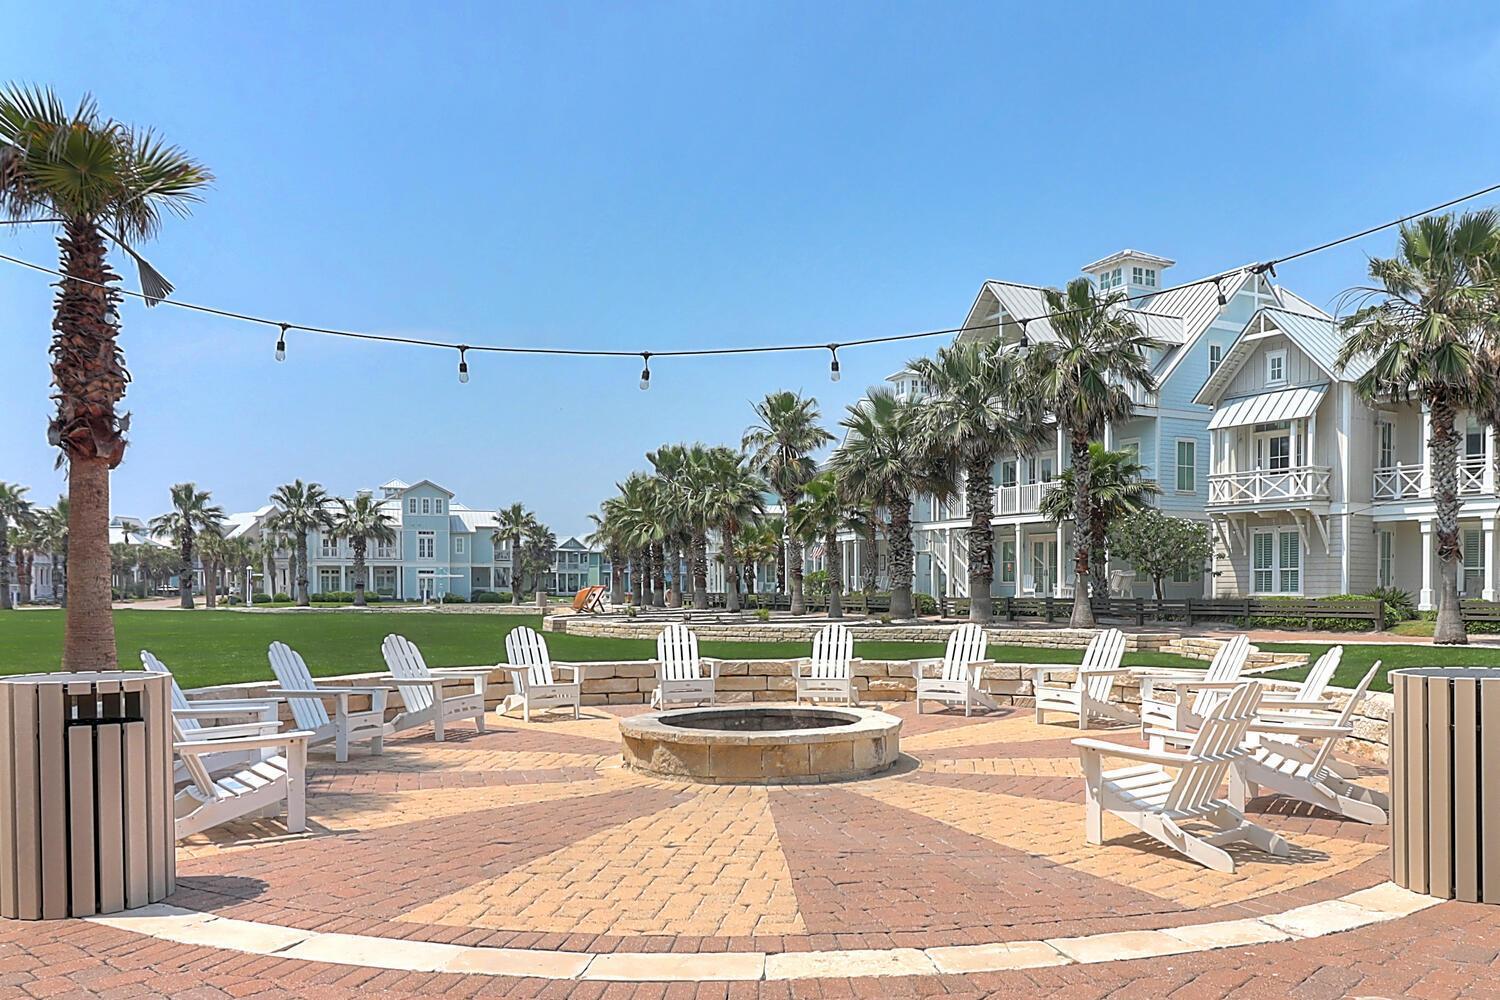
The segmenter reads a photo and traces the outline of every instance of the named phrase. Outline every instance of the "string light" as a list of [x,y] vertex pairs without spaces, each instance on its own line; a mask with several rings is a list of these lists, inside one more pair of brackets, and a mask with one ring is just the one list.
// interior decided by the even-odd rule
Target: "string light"
[[278,362],[284,362],[286,357],[286,347],[285,338],[288,328],[288,324],[280,323],[278,337],[275,349],[275,360]]
[[1018,343],[1018,350],[1022,352],[1026,351],[1029,347],[1028,328],[1030,319],[1021,319],[1021,332]]
[[649,367],[650,352],[642,352],[641,356],[643,359],[643,369],[640,377],[639,388],[643,391],[649,390],[651,374]]
[[830,373],[830,380],[835,383],[840,381],[841,377],[841,371],[837,353],[838,348],[838,344],[830,344],[828,348],[831,352]]
[[1222,307],[1227,305],[1227,300],[1222,288],[1219,278],[1213,278],[1213,283],[1216,291],[1218,304]]
[[467,346],[459,346],[459,353],[458,378],[460,383],[467,383],[469,380],[469,371],[466,359]]

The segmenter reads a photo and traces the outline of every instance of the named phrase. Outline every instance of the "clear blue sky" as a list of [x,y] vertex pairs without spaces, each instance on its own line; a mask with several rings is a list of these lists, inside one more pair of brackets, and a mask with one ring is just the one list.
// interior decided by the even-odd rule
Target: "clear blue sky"
[[[1062,284],[1081,264],[1128,245],[1178,259],[1178,280],[1284,252],[1500,179],[1500,19],[1491,3],[1258,4],[1221,10],[1197,4],[711,4],[109,4],[40,10],[0,38],[0,75],[53,86],[70,103],[88,89],[110,116],[153,125],[213,168],[218,180],[190,220],[172,222],[148,254],[184,298],[316,324],[519,344],[646,348],[842,339],[959,324],[984,277]],[[918,348],[845,351],[843,382],[829,384],[825,355],[659,362],[649,393],[636,389],[639,361],[472,358],[473,381],[458,386],[453,354],[293,337],[287,363],[273,363],[273,332],[133,302],[124,311],[133,446],[114,480],[115,511],[148,517],[163,510],[170,483],[193,479],[232,510],[256,507],[277,484],[301,476],[343,493],[393,477],[437,479],[473,506],[525,501],[560,532],[573,531],[649,448],[668,440],[738,441],[753,397],[786,386],[816,394],[830,420]],[[49,501],[62,483],[46,441],[50,291],[45,277],[0,267],[0,475]],[[1361,279],[1364,254],[1388,252],[1388,236],[1283,269],[1281,281],[1322,304]],[[55,262],[49,235],[0,233],[0,252]]]

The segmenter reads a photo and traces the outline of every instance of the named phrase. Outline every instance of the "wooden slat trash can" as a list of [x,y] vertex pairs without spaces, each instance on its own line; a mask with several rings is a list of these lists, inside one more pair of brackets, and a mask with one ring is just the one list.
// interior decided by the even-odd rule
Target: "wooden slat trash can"
[[1395,704],[1390,730],[1393,882],[1408,889],[1440,898],[1500,904],[1500,669],[1416,668],[1390,672]]
[[34,675],[0,678],[0,917],[26,919],[52,919],[112,912],[160,901],[174,890],[175,874],[170,677],[140,671]]

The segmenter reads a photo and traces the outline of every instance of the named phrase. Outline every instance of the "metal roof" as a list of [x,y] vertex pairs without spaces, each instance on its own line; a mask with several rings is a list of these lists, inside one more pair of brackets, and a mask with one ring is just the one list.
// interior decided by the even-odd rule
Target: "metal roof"
[[1369,369],[1372,359],[1365,357],[1352,359],[1349,365],[1340,372],[1338,365],[1338,355],[1345,338],[1337,324],[1332,319],[1268,307],[1261,311],[1270,322],[1290,339],[1332,378],[1350,381],[1358,379]]
[[1328,313],[1285,287],[1276,285],[1274,289],[1281,300],[1283,309],[1290,312],[1327,319],[1331,319]]
[[1240,398],[1217,409],[1207,425],[1210,430],[1284,421],[1304,418],[1312,415],[1325,396],[1328,385],[1296,387]]
[[380,489],[403,490],[408,488],[409,484],[399,478],[395,478],[381,485]]

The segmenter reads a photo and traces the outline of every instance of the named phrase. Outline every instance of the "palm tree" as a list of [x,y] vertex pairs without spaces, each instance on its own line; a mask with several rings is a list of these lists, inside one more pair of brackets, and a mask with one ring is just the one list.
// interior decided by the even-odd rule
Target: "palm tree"
[[820,543],[824,547],[828,581],[828,613],[830,618],[842,618],[842,607],[843,571],[841,550],[837,539],[838,531],[847,524],[847,504],[839,490],[836,478],[831,471],[824,471],[806,484],[803,498],[790,522],[791,531],[805,543]]
[[28,487],[0,481],[0,610],[7,610],[12,608],[10,569],[11,549],[10,529],[12,524],[19,526],[29,523],[32,518],[32,503],[25,498]]
[[207,532],[197,537],[196,546],[199,559],[203,567],[205,606],[211,609],[217,607],[219,586],[221,579],[221,574],[226,562],[227,554],[222,535],[214,532]]
[[[148,526],[154,536],[168,538],[178,547],[180,556],[179,592],[181,608],[188,609],[194,608],[192,593],[194,570],[195,542],[199,534],[219,534],[224,517],[224,509],[211,503],[211,493],[198,490],[195,483],[178,483],[171,488],[172,511],[150,519]],[[205,566],[205,583],[209,569]]]
[[108,261],[108,242],[113,242],[136,260],[148,306],[166,296],[172,288],[130,245],[156,236],[166,210],[182,216],[211,177],[207,170],[151,132],[101,117],[92,98],[85,97],[70,114],[50,90],[12,86],[0,91],[0,220],[59,226],[61,280],[56,298],[51,350],[57,412],[47,431],[68,467],[68,496],[72,498],[68,576],[76,591],[68,604],[62,667],[72,671],[107,669],[116,666],[108,542],[110,472],[123,460],[129,419],[116,413],[129,379],[117,341],[121,295],[114,285],[119,279]]
[[947,457],[924,447],[917,429],[920,407],[913,399],[900,399],[885,387],[870,390],[865,399],[849,407],[847,416],[841,423],[848,433],[830,463],[842,491],[851,501],[886,509],[889,518],[887,532],[890,548],[891,614],[897,618],[913,618],[912,585],[914,560],[911,533],[911,514],[914,496],[924,492],[942,500],[953,494],[954,469]]
[[333,514],[332,531],[335,537],[347,539],[350,543],[353,555],[354,585],[354,606],[366,607],[367,570],[366,557],[368,542],[389,543],[395,542],[396,532],[393,522],[375,499],[369,493],[360,493],[351,501],[338,497],[339,509]]
[[556,547],[556,535],[539,521],[534,519],[528,527],[523,542],[523,569],[530,574],[539,605],[545,601],[545,589],[543,585],[545,574],[551,569],[553,562],[553,554]]
[[601,506],[601,512],[589,515],[595,527],[587,539],[588,544],[602,547],[610,564],[610,605],[617,609],[624,605],[624,549],[621,539],[620,527],[608,501]]
[[718,531],[725,567],[725,607],[728,612],[740,611],[740,580],[739,535],[748,527],[753,527],[764,510],[765,483],[749,466],[745,455],[732,449],[721,446],[697,449],[690,465],[689,485],[693,495],[692,509],[694,518],[693,565],[695,607],[707,607],[707,534],[710,529]]
[[785,518],[781,515],[757,517],[743,534],[740,550],[741,556],[740,561],[747,594],[755,594],[759,567],[768,563],[777,564],[779,559],[785,552]]
[[[753,407],[757,420],[744,433],[742,447],[751,453],[751,464],[765,477],[781,498],[785,516],[791,520],[805,484],[817,471],[810,455],[834,438],[820,426],[817,401],[790,391],[780,391],[769,394]],[[805,613],[802,552],[800,540],[788,535],[785,556],[791,578],[791,612],[796,615]]]
[[687,474],[690,450],[689,446],[682,444],[664,445],[646,456],[661,487],[661,501],[659,509],[663,519],[663,547],[665,568],[670,570],[670,578],[665,580],[665,604],[669,607],[681,607],[683,596],[681,573],[684,548],[690,544],[690,492],[683,487],[682,478]]
[[223,540],[223,558],[226,569],[233,577],[232,589],[235,582],[242,586],[242,598],[245,604],[250,604],[253,596],[248,573],[256,564],[259,559],[257,543],[244,534]]
[[[1093,594],[1107,594],[1106,561],[1106,544],[1109,525],[1114,521],[1145,506],[1161,489],[1155,481],[1143,478],[1147,470],[1131,451],[1111,451],[1096,441],[1089,444],[1088,476],[1091,484],[1090,513],[1087,521]],[[1044,495],[1039,505],[1040,513],[1059,524],[1074,516],[1076,497],[1076,475],[1071,467],[1061,473],[1055,486]]]
[[308,555],[308,534],[313,530],[331,530],[332,520],[328,510],[331,499],[319,483],[304,483],[299,479],[278,487],[269,498],[279,508],[268,520],[268,525],[272,530],[284,533],[293,547],[295,601],[298,606],[309,606]]
[[916,358],[906,368],[929,384],[930,391],[923,401],[917,426],[926,445],[954,464],[963,474],[970,524],[967,529],[970,620],[987,624],[993,616],[992,589],[994,578],[994,465],[1001,455],[1028,452],[1043,441],[1042,417],[1026,387],[1020,359],[998,340],[957,343],[939,350],[935,358]]
[[1086,590],[1090,575],[1088,518],[1091,507],[1088,442],[1102,434],[1106,422],[1126,420],[1134,413],[1136,394],[1155,390],[1147,351],[1160,345],[1144,333],[1127,310],[1124,291],[1099,292],[1087,277],[1071,281],[1064,292],[1049,288],[1043,291],[1055,337],[1032,346],[1026,361],[1036,403],[1055,417],[1069,443],[1071,462],[1075,471],[1074,538],[1075,596],[1070,625],[1087,629],[1096,625]]
[[522,578],[523,564],[521,548],[523,537],[535,522],[535,518],[519,501],[497,511],[495,528],[492,534],[493,545],[509,544],[511,556],[511,579],[512,605],[520,605],[524,582]]
[[1429,216],[1401,227],[1396,257],[1370,259],[1368,272],[1375,286],[1350,290],[1362,303],[1342,324],[1347,334],[1337,358],[1342,370],[1358,359],[1368,359],[1371,367],[1357,379],[1355,389],[1366,402],[1386,397],[1406,402],[1418,400],[1427,406],[1436,524],[1436,546],[1440,572],[1434,641],[1456,645],[1468,642],[1459,602],[1458,567],[1462,556],[1458,523],[1457,453],[1460,435],[1454,425],[1459,409],[1488,410],[1495,395],[1494,370],[1485,364],[1485,356],[1494,349],[1496,322],[1493,312],[1500,259],[1500,215],[1490,209],[1460,215]]
[[652,514],[649,494],[653,488],[651,477],[636,470],[622,482],[617,484],[618,494],[605,502],[606,516],[615,524],[620,544],[628,559],[632,602],[637,609],[646,605],[650,583],[649,552]]
[[41,548],[47,552],[53,569],[53,594],[60,605],[66,608],[69,603],[70,574],[67,570],[70,550],[70,528],[71,512],[68,498],[60,496],[53,507],[37,510],[37,539]]
[[20,603],[25,604],[33,600],[33,588],[34,562],[36,554],[44,545],[41,535],[42,527],[34,513],[28,520],[12,527],[9,532],[9,540],[15,564]]

